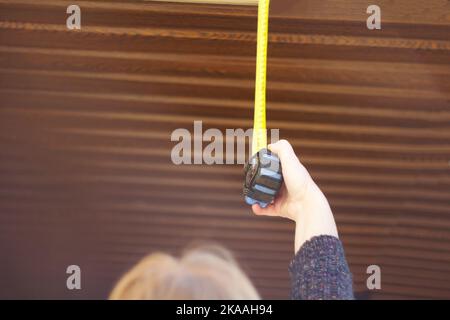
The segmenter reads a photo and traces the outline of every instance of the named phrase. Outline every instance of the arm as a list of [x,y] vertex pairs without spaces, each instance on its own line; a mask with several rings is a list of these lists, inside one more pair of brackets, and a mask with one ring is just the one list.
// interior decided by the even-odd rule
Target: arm
[[295,234],[295,256],[290,266],[292,281],[292,299],[344,299],[353,298],[351,275],[345,257],[341,242],[338,238],[338,233],[332,212],[327,200],[319,188],[314,182],[306,169],[300,162],[289,143],[284,139],[268,147],[278,155],[281,161],[284,183],[279,195],[272,204],[265,208],[253,205],[253,212],[258,215],[280,216],[291,219],[296,223]]

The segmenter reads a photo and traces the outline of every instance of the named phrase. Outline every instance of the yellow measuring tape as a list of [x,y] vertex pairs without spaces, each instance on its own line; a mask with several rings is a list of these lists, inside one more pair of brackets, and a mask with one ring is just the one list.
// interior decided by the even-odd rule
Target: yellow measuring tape
[[266,118],[266,77],[267,55],[269,8],[269,0],[259,0],[258,7],[257,47],[256,68],[255,91],[254,120],[252,144],[252,153],[253,155],[262,149],[267,147]]
[[243,192],[245,202],[250,205],[258,204],[260,207],[265,208],[273,202],[281,187],[283,180],[280,161],[277,155],[263,149],[267,148],[266,117],[266,74],[269,13],[269,0],[259,0],[258,7],[257,49],[255,92],[254,119],[252,146],[252,156],[247,163],[245,167],[245,176]]

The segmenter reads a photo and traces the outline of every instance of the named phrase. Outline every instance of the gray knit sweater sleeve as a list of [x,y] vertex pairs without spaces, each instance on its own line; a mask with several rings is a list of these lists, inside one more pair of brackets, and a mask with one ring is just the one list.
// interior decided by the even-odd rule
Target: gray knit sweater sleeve
[[292,284],[291,298],[304,300],[321,299],[354,299],[352,284],[352,277],[345,256],[341,241],[336,237],[325,235],[314,237],[310,240],[304,243],[295,256],[289,267]]

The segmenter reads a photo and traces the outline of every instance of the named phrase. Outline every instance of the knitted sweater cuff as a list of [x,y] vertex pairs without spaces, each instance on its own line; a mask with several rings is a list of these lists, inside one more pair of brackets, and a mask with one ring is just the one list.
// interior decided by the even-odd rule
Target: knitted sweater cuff
[[353,299],[352,277],[345,256],[341,241],[336,237],[324,235],[314,237],[310,240],[304,243],[295,256],[289,267],[292,281],[291,299]]

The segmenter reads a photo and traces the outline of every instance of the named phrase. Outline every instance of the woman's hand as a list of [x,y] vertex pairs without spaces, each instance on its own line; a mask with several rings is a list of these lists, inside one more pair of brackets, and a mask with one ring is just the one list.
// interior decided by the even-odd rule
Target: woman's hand
[[337,229],[334,220],[333,215],[327,200],[319,188],[312,179],[305,167],[301,164],[289,142],[285,140],[281,140],[269,146],[270,150],[279,156],[281,163],[284,182],[279,194],[273,203],[265,208],[262,208],[256,204],[252,206],[253,212],[257,215],[280,216],[296,221],[295,252],[299,249],[304,242],[315,236],[324,235],[330,235],[338,237]]
[[267,147],[273,152],[277,154],[280,159],[281,163],[284,182],[278,196],[273,203],[265,208],[262,208],[256,204],[252,206],[253,212],[258,215],[281,216],[292,220],[297,221],[301,206],[305,199],[313,181],[305,167],[301,164],[289,142],[285,140],[281,140]]

